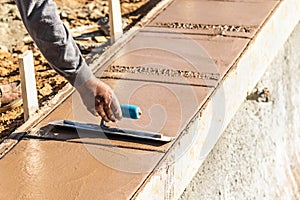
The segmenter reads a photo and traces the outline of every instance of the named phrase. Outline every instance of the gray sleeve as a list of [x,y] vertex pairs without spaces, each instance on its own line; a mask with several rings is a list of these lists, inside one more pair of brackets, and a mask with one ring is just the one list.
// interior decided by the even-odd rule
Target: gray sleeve
[[93,75],[81,54],[80,51],[69,32],[60,19],[57,13],[56,4],[51,0],[15,0],[25,26],[28,32],[44,56],[50,64],[56,71],[67,79],[73,86],[82,84]]

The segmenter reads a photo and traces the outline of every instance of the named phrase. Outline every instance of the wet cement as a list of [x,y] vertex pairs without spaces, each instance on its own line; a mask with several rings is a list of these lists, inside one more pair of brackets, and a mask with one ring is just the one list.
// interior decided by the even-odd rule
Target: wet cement
[[127,149],[117,150],[102,146],[45,140],[33,139],[24,139],[7,155],[1,159],[0,166],[0,199],[100,199],[128,199],[135,191],[139,185],[146,177],[149,171],[154,167],[156,163],[164,154],[159,153],[153,153],[149,157],[147,152],[136,151],[131,155],[132,150]]
[[154,81],[164,83],[182,84],[188,86],[215,87],[219,81],[233,64],[249,42],[249,39],[224,37],[214,36],[186,35],[179,32],[169,32],[163,28],[155,29],[146,27],[131,40],[114,58],[110,64],[106,67],[104,71],[99,71],[95,74],[99,77],[124,79],[144,81]]
[[[47,131],[47,122],[63,119],[99,124],[100,120],[88,113],[80,100],[78,94],[74,93],[19,142],[16,147],[0,160],[0,199],[129,199],[145,180],[172,145],[172,142],[165,144],[150,143],[97,135],[84,132],[54,131]],[[149,27],[148,28],[142,31],[127,44],[114,58],[109,64],[95,73],[99,77],[105,77],[104,81],[113,88],[121,103],[128,103],[140,106],[143,112],[142,118],[137,121],[122,121],[118,124],[112,124],[120,127],[161,133],[168,136],[178,137],[187,124],[203,105],[213,90],[245,48],[250,40],[240,36],[233,37],[184,35],[182,29],[177,28],[175,33],[160,27]],[[153,23],[166,23],[173,22],[216,25],[221,24],[252,26],[259,27],[277,2],[269,1],[253,3],[206,1],[187,1],[178,0],[156,18]],[[131,69],[157,69],[162,75],[156,74],[157,70],[130,72],[132,71],[112,71],[113,66],[125,66]],[[191,73],[195,75],[208,74],[208,78],[192,78],[184,75]],[[179,72],[187,72],[180,76],[174,76],[173,72]],[[239,10],[236,14],[232,14],[233,9]],[[212,11],[207,18],[208,11]],[[253,17],[253,10],[257,14]]]
[[[197,109],[198,109],[212,89],[205,87],[196,87],[181,85],[156,83],[143,81],[106,79],[103,81],[111,86],[114,90],[120,102],[124,104],[131,104],[138,105],[141,109],[143,113],[139,120],[124,119],[116,123],[108,123],[107,125],[115,127],[152,132],[160,133],[166,136],[176,137],[186,125]],[[100,119],[90,114],[81,101],[78,93],[74,93],[71,97],[61,104],[59,108],[54,111],[41,122],[29,135],[58,140],[94,143],[106,146],[119,147],[134,148],[153,151],[164,152],[169,148],[172,143],[160,143],[126,138],[102,136],[95,133],[86,133],[83,131],[71,132],[67,133],[62,131],[56,132],[49,130],[48,123],[57,120],[71,120],[88,123],[100,124]]]
[[150,23],[150,26],[157,27],[165,27],[171,30],[176,30],[183,33],[202,34],[233,36],[252,38],[264,20],[268,16],[278,3],[278,1],[271,0],[261,1],[211,1],[179,0],[175,0],[166,10]]

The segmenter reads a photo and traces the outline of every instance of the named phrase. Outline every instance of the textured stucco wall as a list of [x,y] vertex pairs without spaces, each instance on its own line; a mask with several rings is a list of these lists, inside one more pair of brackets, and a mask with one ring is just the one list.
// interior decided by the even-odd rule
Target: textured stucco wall
[[300,22],[292,34],[289,39],[273,61],[257,86],[259,91],[266,87],[270,92],[270,97],[269,102],[258,102],[254,100],[245,100],[212,151],[207,158],[190,184],[182,195],[181,200],[194,199],[300,199]]

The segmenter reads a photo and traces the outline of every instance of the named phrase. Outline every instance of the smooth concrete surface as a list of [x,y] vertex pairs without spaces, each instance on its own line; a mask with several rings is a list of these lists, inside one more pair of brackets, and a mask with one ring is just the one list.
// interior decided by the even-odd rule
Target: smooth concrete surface
[[162,153],[150,153],[136,150],[113,148],[92,144],[82,144],[50,140],[30,139],[24,138],[17,146],[1,159],[0,166],[0,199],[22,199],[26,200],[53,199],[129,199],[134,193],[144,179],[163,155]]
[[[253,37],[256,32],[261,25],[278,3],[279,1],[270,0],[260,1],[210,1],[188,0],[175,0],[166,10],[150,23],[150,26],[156,27],[161,26],[179,30],[184,33],[213,34],[219,34],[231,36]],[[201,27],[197,27],[197,25],[202,25]]]
[[[139,120],[124,119],[116,124],[109,123],[108,126],[118,127],[122,128],[160,133],[166,136],[176,137],[190,120],[194,113],[202,105],[212,89],[205,87],[194,87],[182,85],[145,82],[147,81],[122,80],[106,79],[105,82],[113,88],[120,102],[124,104],[131,104],[138,105],[141,109],[143,113]],[[61,132],[53,133],[47,130],[47,123],[57,120],[72,120],[89,123],[100,124],[100,119],[92,115],[86,110],[79,97],[78,93],[74,93],[71,97],[66,100],[59,108],[55,110],[48,116],[35,128],[38,132],[31,131],[30,135],[51,139],[82,142],[91,142],[103,145],[133,148],[165,152],[172,143],[163,143],[139,141],[135,139],[129,140],[130,139],[109,137],[109,139],[99,134],[87,134],[82,131],[77,131],[77,134],[72,134]],[[40,127],[46,131],[39,131]]]
[[[190,86],[202,86],[215,87],[220,80],[241,54],[250,40],[242,38],[223,37],[215,36],[191,35],[182,34],[181,32],[167,32],[165,28],[156,29],[152,31],[152,28],[146,27],[139,33],[115,56],[115,60],[110,66],[134,67],[144,67],[149,70],[145,72],[136,70],[134,73],[129,73],[124,70],[121,72],[115,72],[112,70],[96,73],[97,76],[102,76],[107,78],[114,77],[125,79],[131,79],[147,81],[158,81],[170,83],[183,84]],[[168,70],[182,71],[183,76],[177,76],[171,73],[168,74]],[[199,74],[201,77],[188,77],[188,73]],[[157,70],[164,70],[166,73],[158,73]],[[152,68],[152,74],[150,70]]]
[[200,168],[197,174],[181,196],[180,200],[204,199],[300,199],[300,121],[299,117],[300,109],[300,93],[299,89],[300,75],[300,24],[298,24],[293,33],[273,61],[253,92],[260,91],[267,87],[270,92],[269,102],[258,102],[254,100],[245,100],[221,137]]

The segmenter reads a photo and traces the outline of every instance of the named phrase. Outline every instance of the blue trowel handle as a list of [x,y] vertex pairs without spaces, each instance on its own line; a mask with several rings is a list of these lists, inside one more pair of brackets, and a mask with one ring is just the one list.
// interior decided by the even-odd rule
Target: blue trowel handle
[[122,112],[122,116],[125,118],[135,119],[139,119],[142,113],[141,114],[141,110],[138,106],[126,104],[122,104],[120,105]]

